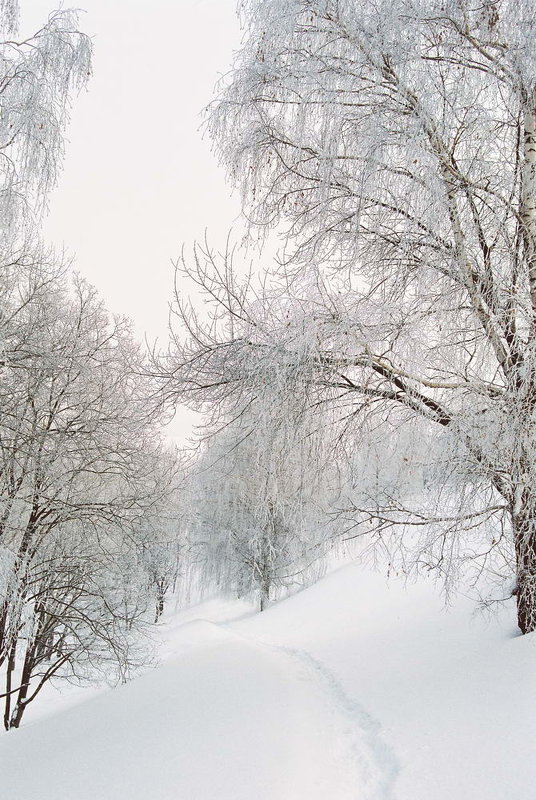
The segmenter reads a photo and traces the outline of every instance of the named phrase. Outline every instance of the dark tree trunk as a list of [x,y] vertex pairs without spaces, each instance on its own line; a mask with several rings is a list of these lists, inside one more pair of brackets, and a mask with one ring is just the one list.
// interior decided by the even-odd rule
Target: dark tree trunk
[[523,490],[519,506],[513,514],[513,526],[516,557],[517,587],[516,593],[518,626],[523,634],[536,631],[536,497],[534,497],[534,489],[527,487]]
[[4,600],[0,605],[0,667],[7,657],[9,652],[8,631],[8,623],[9,605],[7,600]]
[[260,592],[259,609],[261,612],[265,610],[269,603],[270,599],[270,592],[271,584],[270,575],[267,569],[263,577],[260,588]]
[[8,725],[9,729],[18,728],[22,719],[25,710],[27,705],[26,701],[35,664],[35,642],[33,642],[27,650],[24,662],[21,680],[21,687],[17,694],[17,700],[10,717]]
[[164,579],[160,579],[156,581],[156,598],[155,615],[154,622],[157,623],[162,615],[164,610],[166,590],[167,588],[167,583]]
[[4,728],[9,731],[10,725],[11,706],[12,692],[12,677],[16,661],[16,640],[10,647],[8,660],[6,670],[6,692],[4,708]]

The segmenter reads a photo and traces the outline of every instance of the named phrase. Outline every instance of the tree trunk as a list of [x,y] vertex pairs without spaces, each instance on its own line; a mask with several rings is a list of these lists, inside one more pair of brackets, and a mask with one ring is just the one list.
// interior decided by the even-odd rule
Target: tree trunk
[[158,579],[156,582],[156,601],[154,623],[157,623],[162,615],[164,610],[166,590],[166,583],[165,579]]
[[529,633],[536,630],[536,487],[525,487],[521,493],[520,499],[513,513],[513,525],[516,559],[517,583],[517,612],[518,626],[523,634]]
[[0,665],[1,667],[8,655],[9,651],[8,623],[9,607],[8,600],[5,600],[0,603]]
[[524,128],[524,138],[522,171],[520,215],[523,223],[523,236],[525,248],[525,255],[528,267],[529,286],[533,313],[536,314],[536,86],[530,94],[525,111]]
[[27,698],[33,671],[35,666],[35,641],[29,645],[26,653],[21,678],[21,686],[17,695],[16,703],[9,719],[8,728],[10,729],[19,727],[22,718],[27,705]]
[[10,723],[12,689],[12,676],[15,668],[16,658],[16,642],[14,642],[10,648],[8,661],[6,669],[6,682],[5,686],[6,690],[4,709],[4,728],[9,731]]

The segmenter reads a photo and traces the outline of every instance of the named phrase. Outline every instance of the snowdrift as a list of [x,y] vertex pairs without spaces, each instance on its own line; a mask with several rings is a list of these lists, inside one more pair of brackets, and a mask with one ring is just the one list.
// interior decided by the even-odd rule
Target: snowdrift
[[312,587],[260,614],[247,614],[246,606],[215,599],[174,617],[163,627],[162,664],[129,684],[43,718],[27,725],[0,738],[1,797],[12,800],[355,800],[530,800],[536,797],[536,680],[534,635],[517,636],[512,607],[489,619],[474,614],[472,603],[462,599],[447,611],[432,584],[423,581],[408,586],[351,565],[336,571]]

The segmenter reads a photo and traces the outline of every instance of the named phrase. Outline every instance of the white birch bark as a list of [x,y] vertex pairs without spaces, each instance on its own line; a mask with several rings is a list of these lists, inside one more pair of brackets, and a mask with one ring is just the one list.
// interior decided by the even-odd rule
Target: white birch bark
[[524,137],[522,175],[521,206],[521,217],[523,224],[523,231],[528,272],[532,309],[536,314],[536,88],[535,86],[528,97],[524,118]]

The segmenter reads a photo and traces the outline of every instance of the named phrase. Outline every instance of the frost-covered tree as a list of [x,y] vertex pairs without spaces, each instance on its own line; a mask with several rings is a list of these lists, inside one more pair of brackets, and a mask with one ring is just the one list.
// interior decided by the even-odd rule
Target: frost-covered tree
[[91,44],[89,38],[77,30],[77,13],[68,10],[53,12],[43,27],[35,34],[22,40],[18,39],[18,3],[13,0],[5,0],[0,8],[0,267],[6,267],[17,258],[25,240],[35,234],[35,226],[44,207],[48,193],[56,183],[64,149],[63,135],[68,116],[71,93],[85,86],[90,73]]
[[[176,487],[176,458],[162,449],[158,428],[160,417],[147,402],[153,387],[143,373],[143,352],[133,339],[127,321],[110,317],[93,289],[79,278],[69,279],[64,270],[38,263],[19,273],[3,326],[5,347],[0,394],[0,660],[4,673],[6,690],[4,719],[6,727],[17,727],[27,706],[51,677],[87,680],[106,674],[123,678],[139,661],[140,628],[154,615],[154,591],[149,591],[150,569],[142,554],[158,545],[163,514],[174,515],[170,502]],[[159,570],[169,570],[161,555]]]
[[213,437],[192,470],[189,492],[191,545],[193,553],[207,584],[236,592],[237,596],[256,597],[262,612],[270,600],[306,585],[322,573],[329,547],[327,506],[328,488],[318,484],[319,471],[314,463],[309,440],[304,440],[300,426],[295,426],[291,409],[282,410],[273,395],[270,402],[262,402],[258,408],[251,404],[247,412]]
[[[78,29],[74,11],[53,12],[42,29],[28,39],[20,40],[17,31],[17,4],[12,0],[0,0],[0,615],[0,669],[5,691],[1,691],[5,729],[19,726],[26,709],[50,679],[78,680],[123,679],[148,656],[142,634],[166,592],[161,578],[177,568],[174,548],[162,548],[164,519],[169,540],[176,512],[177,459],[162,446],[159,431],[161,416],[148,400],[154,389],[144,370],[144,353],[132,336],[128,321],[110,316],[91,286],[68,270],[39,240],[39,225],[49,192],[56,182],[63,153],[63,135],[72,91],[85,85],[90,69],[90,42]],[[159,554],[148,560],[147,552]]]
[[[519,627],[523,633],[536,629],[536,63],[534,47],[536,16],[532,0],[400,0],[369,3],[353,0],[246,0],[240,5],[247,34],[230,80],[211,111],[210,127],[230,176],[242,189],[246,214],[254,227],[283,231],[286,243],[279,275],[287,295],[274,310],[269,338],[266,313],[238,324],[226,340],[190,342],[190,356],[175,373],[177,392],[202,390],[213,398],[246,379],[241,365],[267,348],[290,360],[300,359],[322,402],[346,411],[357,427],[364,409],[386,419],[392,414],[423,419],[448,434],[459,468],[476,491],[458,493],[457,520],[495,520],[495,534],[488,537],[488,552],[508,538],[513,552]],[[309,350],[295,350],[295,331],[306,326]],[[216,300],[226,304],[222,290]]]
[[164,452],[159,453],[159,475],[173,476],[172,491],[165,492],[160,500],[141,526],[138,550],[138,558],[145,576],[145,589],[154,624],[159,621],[164,611],[167,595],[177,590],[179,580],[186,585],[180,587],[187,596],[190,561],[187,551],[187,537],[185,501],[185,485],[186,475],[185,464],[177,452],[169,453]]
[[[314,394],[310,371],[303,369],[310,350],[306,327],[300,331],[292,327],[295,351],[291,356],[276,344],[273,335],[279,319],[290,332],[289,309],[279,307],[280,292],[272,303],[260,283],[255,294],[250,275],[240,279],[233,271],[231,247],[222,255],[205,245],[194,248],[193,261],[183,260],[182,271],[197,285],[203,310],[199,311],[177,291],[173,317],[180,327],[172,331],[173,338],[169,360],[155,364],[165,399],[175,401],[179,391],[182,400],[204,416],[204,435],[208,441],[190,475],[189,484],[193,545],[208,581],[243,594],[256,593],[262,609],[271,597],[305,584],[322,571],[329,540],[326,511],[336,495],[332,461],[325,450],[318,426],[320,412],[313,408]],[[207,304],[211,307],[207,322]]]
[[[6,336],[14,335],[12,325],[18,310],[33,297],[38,298],[50,279],[50,262],[55,260],[51,253],[45,253],[39,242],[39,223],[50,191],[56,183],[64,151],[63,135],[69,112],[71,94],[86,85],[91,69],[91,44],[89,38],[77,30],[77,14],[72,11],[53,12],[39,32],[27,38],[18,38],[19,6],[17,0],[3,0],[0,4],[0,371],[6,365]],[[31,282],[25,281],[31,272]],[[17,297],[21,285],[21,296]]]

